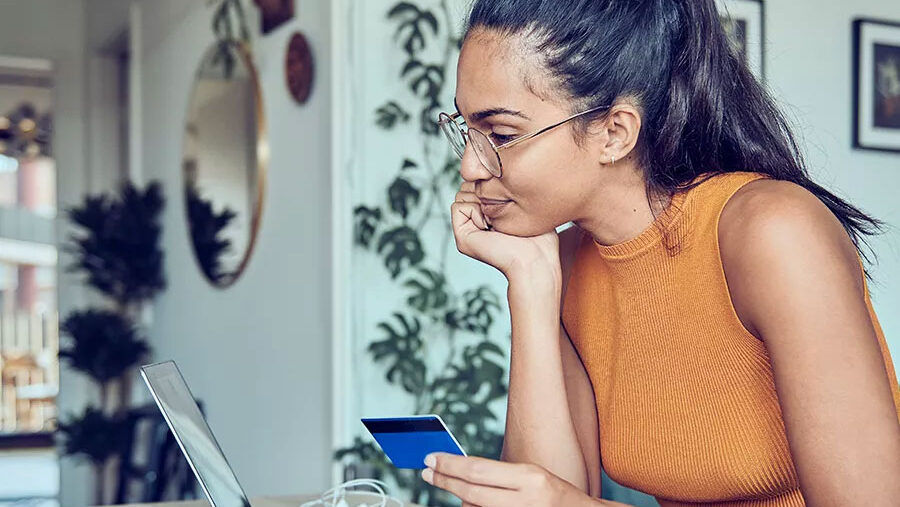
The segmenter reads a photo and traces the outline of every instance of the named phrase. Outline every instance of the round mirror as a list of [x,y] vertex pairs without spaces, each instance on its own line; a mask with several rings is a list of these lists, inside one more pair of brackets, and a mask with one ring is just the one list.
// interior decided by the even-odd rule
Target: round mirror
[[204,276],[216,287],[227,287],[236,281],[249,261],[258,231],[263,200],[267,159],[266,133],[259,80],[249,52],[244,44],[232,41],[220,41],[206,52],[196,74],[186,119],[183,162],[188,230],[197,262]]

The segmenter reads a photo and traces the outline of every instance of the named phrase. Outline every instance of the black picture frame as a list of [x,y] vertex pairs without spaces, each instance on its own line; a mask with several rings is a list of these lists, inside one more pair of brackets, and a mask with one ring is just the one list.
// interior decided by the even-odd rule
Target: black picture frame
[[[759,82],[764,83],[766,78],[765,46],[766,34],[766,25],[765,21],[766,5],[764,0],[716,0],[716,5],[727,35],[734,45],[739,54],[743,56],[748,67],[757,78]],[[732,21],[738,26],[729,26],[728,21]]]
[[[853,83],[851,100],[853,120],[852,133],[852,145],[854,149],[878,151],[888,153],[900,153],[900,92],[888,98],[882,98],[878,89],[879,74],[888,76],[888,70],[879,70],[879,65],[890,65],[897,73],[896,79],[900,79],[900,22],[881,19],[859,17],[852,20],[852,50]],[[900,82],[891,80],[891,88],[900,89]]]

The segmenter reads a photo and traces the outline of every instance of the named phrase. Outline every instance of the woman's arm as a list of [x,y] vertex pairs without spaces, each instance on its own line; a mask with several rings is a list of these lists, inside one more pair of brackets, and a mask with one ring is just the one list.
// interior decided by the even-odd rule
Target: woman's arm
[[509,391],[506,426],[502,456],[503,461],[537,464],[586,492],[588,485],[584,461],[572,419],[566,394],[559,339],[559,312],[558,299],[559,289],[552,281],[523,277],[510,280],[508,292],[512,332]]
[[502,460],[537,464],[593,496],[600,495],[600,463],[596,407],[592,388],[584,368],[560,322],[561,295],[580,232],[574,227],[560,234],[561,281],[546,280],[541,277],[511,275],[508,293],[512,325],[512,342],[509,397],[506,430]]
[[571,415],[580,447],[588,481],[588,488],[586,492],[593,497],[599,497],[601,493],[601,467],[598,417],[595,397],[592,385],[582,362],[564,328],[560,328],[560,343],[566,392]]
[[764,341],[770,355],[789,445],[804,497],[810,506],[877,505],[900,505],[900,426],[881,352],[864,297],[864,286],[856,249],[838,221],[816,197],[800,187],[787,182],[764,180],[745,185],[727,204],[719,224],[720,251],[734,306],[748,330]]
[[489,222],[483,214],[473,181],[465,181],[451,206],[451,219],[458,250],[465,255],[495,267],[503,273],[509,282],[508,294],[512,325],[512,346],[507,428],[502,456],[513,463],[471,457],[433,456],[422,475],[426,480],[464,500],[465,504],[486,506],[523,504],[580,506],[613,505],[591,497],[588,492],[599,495],[599,446],[597,440],[596,410],[589,382],[567,336],[560,331],[560,308],[568,262],[577,244],[577,229],[558,235],[554,230],[535,237],[517,237],[490,230]]

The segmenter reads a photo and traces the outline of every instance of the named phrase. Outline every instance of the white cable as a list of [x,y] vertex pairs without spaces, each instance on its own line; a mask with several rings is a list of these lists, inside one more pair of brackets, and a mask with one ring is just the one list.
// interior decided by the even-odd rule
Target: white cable
[[[399,507],[403,507],[404,503],[400,500],[394,497],[386,495],[387,484],[382,481],[371,479],[356,479],[345,482],[330,489],[325,492],[317,499],[304,503],[299,507],[314,507],[318,506],[327,507],[348,507],[349,505],[345,498],[348,495],[370,495],[377,496],[380,503],[370,505],[366,504],[361,504],[357,507],[388,507],[388,501],[396,503]],[[362,491],[347,491],[355,487],[366,487],[374,489],[374,492]]]

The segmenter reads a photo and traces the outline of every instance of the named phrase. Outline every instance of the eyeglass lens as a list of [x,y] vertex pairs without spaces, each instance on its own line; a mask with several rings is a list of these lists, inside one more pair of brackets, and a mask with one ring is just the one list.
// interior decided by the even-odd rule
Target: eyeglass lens
[[[477,157],[484,167],[495,177],[499,177],[501,172],[501,167],[499,156],[486,136],[486,135],[476,129],[468,129],[468,137],[472,144]],[[441,126],[442,130],[450,143],[455,153],[461,158],[463,157],[466,143],[466,136],[463,132],[461,126],[447,115],[443,114],[441,116],[442,121]]]

